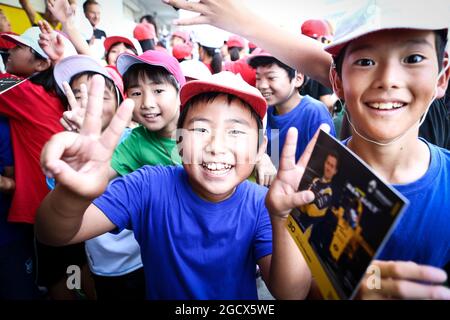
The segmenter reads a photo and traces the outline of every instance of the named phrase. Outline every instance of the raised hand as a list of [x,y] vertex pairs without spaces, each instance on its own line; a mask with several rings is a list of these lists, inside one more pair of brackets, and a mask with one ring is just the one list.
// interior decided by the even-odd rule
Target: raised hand
[[80,101],[77,101],[73,92],[67,82],[64,82],[63,85],[65,92],[69,105],[69,110],[64,112],[60,122],[67,131],[79,132],[82,126],[84,119],[87,107],[88,97],[87,88],[85,84],[80,84]]
[[[70,4],[68,0],[47,0],[47,5],[49,10],[58,20],[59,21],[64,24],[67,20],[73,16],[75,12],[73,9],[73,5]],[[75,6],[76,8],[76,3]]]
[[304,172],[306,166],[310,158],[319,133],[320,129],[329,132],[330,128],[327,124],[322,124],[307,146],[297,163],[295,161],[295,157],[298,133],[296,128],[290,128],[287,133],[280,160],[280,164],[276,178],[273,182],[266,197],[266,206],[270,214],[282,218],[286,218],[292,209],[308,203],[314,200],[314,194],[310,191],[298,191],[298,187]]
[[262,158],[261,159],[258,163],[257,162],[255,167],[256,175],[256,180],[259,185],[261,185],[269,187],[272,183],[276,176],[277,172],[277,171],[270,158],[267,154],[263,154]]
[[242,1],[232,0],[201,0],[198,2],[189,2],[185,0],[161,0],[165,3],[177,8],[199,13],[200,15],[195,17],[183,19],[174,22],[179,25],[210,24],[228,31],[240,34],[243,30],[239,30],[242,24],[239,23],[239,19],[246,19],[245,13],[249,12],[249,10],[243,7]]
[[377,270],[372,274],[367,274],[362,281],[361,287],[358,296],[361,299],[427,299],[450,300],[450,289],[441,285],[446,281],[447,277],[446,273],[442,270],[434,267],[417,264],[413,262],[397,261],[374,261],[369,270]]
[[109,125],[105,130],[101,132],[102,123],[101,119],[104,88],[104,78],[100,75],[95,75],[91,81],[85,117],[79,133],[69,132],[62,132],[53,136],[43,149],[41,156],[41,165],[45,174],[50,177],[54,177],[60,185],[87,199],[93,199],[103,193],[108,183],[108,172],[110,165],[110,159],[124,129],[131,118],[134,105],[134,101],[128,99],[123,102]]
[[40,46],[48,56],[53,63],[56,63],[63,58],[64,54],[64,49],[65,47],[62,39],[60,35],[54,32],[52,28],[48,22],[44,20],[38,22],[39,29],[40,27],[41,32],[39,36],[40,38],[38,42]]

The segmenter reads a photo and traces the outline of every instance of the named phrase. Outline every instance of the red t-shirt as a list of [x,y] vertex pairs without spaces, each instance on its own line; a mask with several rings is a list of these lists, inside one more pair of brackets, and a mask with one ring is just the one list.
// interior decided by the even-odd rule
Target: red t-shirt
[[[8,218],[12,222],[34,223],[37,209],[49,190],[46,184],[45,177],[40,166],[40,156],[42,148],[52,135],[63,130],[59,121],[64,111],[63,105],[55,93],[46,92],[43,87],[27,80],[0,95],[0,114],[8,117],[13,147],[16,186]],[[12,76],[4,74],[0,78]]]

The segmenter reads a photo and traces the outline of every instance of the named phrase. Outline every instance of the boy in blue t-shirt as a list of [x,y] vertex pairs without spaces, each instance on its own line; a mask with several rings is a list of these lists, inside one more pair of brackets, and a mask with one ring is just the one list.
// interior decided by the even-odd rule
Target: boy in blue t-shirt
[[[265,150],[266,142],[262,132],[262,122],[267,106],[261,94],[239,77],[229,72],[221,72],[204,81],[193,81],[182,87],[180,94],[182,107],[178,123],[179,152],[183,160],[183,167],[146,166],[130,174],[115,180],[107,187],[109,162],[121,132],[131,117],[133,105],[130,100],[125,100],[107,129],[100,134],[101,97],[103,92],[101,78],[93,77],[89,104],[80,134],[66,132],[55,135],[46,146],[42,154],[43,171],[48,175],[54,176],[59,183],[44,201],[38,211],[36,229],[39,240],[56,246],[79,242],[109,231],[119,231],[125,228],[132,229],[140,245],[146,277],[147,297],[151,299],[257,299],[255,276],[255,264],[259,265],[262,275],[273,295],[278,298],[302,299],[308,294],[311,278],[307,265],[276,211],[270,216],[264,204],[267,189],[246,180]],[[309,191],[301,195],[304,204],[313,199]]]
[[271,157],[277,168],[280,154],[285,141],[287,132],[290,127],[295,127],[298,131],[298,140],[295,158],[298,160],[305,149],[308,143],[314,135],[321,123],[325,123],[329,124],[331,128],[331,134],[335,135],[333,122],[331,116],[326,107],[323,103],[309,96],[302,96],[299,91],[304,81],[304,76],[266,52],[261,51],[252,55],[248,60],[249,65],[256,70],[256,87],[261,93],[266,100],[269,106],[267,113],[267,133],[268,143],[267,152]]
[[[305,37],[290,35],[277,27],[267,28],[267,22],[239,6],[239,12],[233,11],[238,2],[234,0],[197,4],[174,0],[166,2],[179,8],[199,12],[200,16],[178,24],[210,23],[234,33],[244,32],[246,38],[269,50],[281,59],[293,65],[306,74],[327,84],[332,60],[331,79],[335,93],[346,102],[348,115],[352,125],[353,136],[345,142],[349,148],[365,161],[382,177],[408,198],[410,204],[378,258],[383,259],[374,263],[381,286],[368,287],[369,281],[362,281],[360,298],[377,299],[450,299],[450,290],[442,285],[447,277],[442,269],[450,260],[450,184],[450,153],[418,138],[419,128],[433,99],[443,97],[450,77],[448,55],[444,50],[448,39],[448,6],[445,1],[431,0],[427,2],[429,10],[423,10],[422,2],[379,0],[371,0],[338,25],[333,43],[326,47],[328,54],[312,40]],[[272,194],[273,184],[268,196],[273,201],[278,200],[287,214],[291,208],[297,205],[293,200],[287,204],[279,194]],[[294,197],[297,184],[293,183],[282,190]],[[223,14],[235,12],[234,16]]]

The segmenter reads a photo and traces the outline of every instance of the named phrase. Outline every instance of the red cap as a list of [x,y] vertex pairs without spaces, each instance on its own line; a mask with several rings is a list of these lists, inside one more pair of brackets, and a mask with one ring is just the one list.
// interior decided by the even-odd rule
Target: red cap
[[257,48],[257,45],[255,43],[251,42],[250,42],[248,44],[249,49],[253,49]]
[[137,24],[133,31],[133,35],[138,41],[155,39],[156,35],[155,28],[152,24],[144,22],[143,23]]
[[263,119],[266,113],[267,107],[266,101],[258,90],[244,81],[241,76],[232,73],[227,71],[222,71],[222,72],[214,74],[207,79],[190,81],[183,86],[180,93],[181,105],[181,111],[183,110],[189,100],[198,95],[204,93],[213,92],[217,92],[235,95],[250,105],[259,117]]
[[332,36],[330,29],[330,28],[327,22],[323,20],[313,19],[311,19],[304,22],[301,27],[301,32],[302,34],[312,38],[317,39],[321,37],[328,37]]
[[176,59],[180,60],[189,57],[191,54],[192,56],[192,47],[187,44],[177,44],[179,45],[175,45],[172,50],[172,54]]
[[235,35],[230,35],[226,43],[228,47],[228,48],[235,47],[244,48],[245,46],[245,41],[242,37]]
[[246,58],[243,58],[236,61],[230,61],[225,63],[223,70],[232,72],[235,74],[240,74],[245,81],[249,84],[253,86],[257,85],[256,84],[256,70],[254,69],[247,63]]
[[172,37],[176,37],[175,36],[180,38],[184,40],[185,42],[189,42],[190,40],[189,34],[187,32],[179,30],[172,32]]
[[111,48],[114,45],[118,43],[124,43],[129,45],[133,47],[138,52],[139,52],[134,43],[129,38],[120,36],[110,36],[112,37],[107,37],[104,42],[104,47],[106,52],[108,52]]
[[141,55],[137,56],[125,53],[119,55],[116,65],[119,72],[122,76],[132,65],[142,63],[150,65],[162,67],[175,77],[180,86],[184,85],[186,81],[178,62],[174,57],[163,51],[153,50],[148,50]]
[[10,49],[15,47],[16,45],[16,43],[10,41],[5,39],[4,40],[2,36],[1,38],[1,35],[14,35],[19,36],[18,34],[11,32],[2,32],[1,34],[0,32],[0,49]]

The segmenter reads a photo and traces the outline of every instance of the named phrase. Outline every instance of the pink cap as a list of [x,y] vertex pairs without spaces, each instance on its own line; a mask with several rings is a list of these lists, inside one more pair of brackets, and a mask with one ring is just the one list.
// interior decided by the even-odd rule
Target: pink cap
[[131,39],[121,36],[110,36],[112,37],[107,37],[104,42],[104,47],[106,52],[108,52],[114,44],[121,43],[127,44],[133,47],[138,53],[139,51],[137,47],[136,49],[136,46]]
[[309,19],[311,20],[307,20],[302,24],[301,28],[301,32],[302,34],[312,38],[317,39],[321,37],[330,37],[332,36],[329,25],[326,21],[317,19]]
[[158,66],[162,67],[175,77],[180,86],[185,85],[185,78],[182,72],[178,62],[174,57],[170,55],[166,52],[157,50],[148,50],[141,55],[137,56],[125,53],[121,54],[118,58],[116,63],[119,73],[123,76],[126,71],[134,64],[146,64],[154,66]]
[[242,37],[235,35],[230,35],[226,43],[228,47],[228,48],[235,47],[244,48],[245,46],[245,41]]
[[273,55],[266,51],[260,48],[256,48],[252,53],[247,59],[247,63],[250,65],[252,64],[255,58],[262,57],[271,57],[275,59],[276,59]]
[[136,26],[133,31],[133,35],[138,41],[155,39],[156,38],[156,34],[154,25],[149,23],[144,22],[137,25]]
[[263,119],[266,113],[267,107],[266,101],[261,94],[258,89],[250,85],[242,79],[242,77],[227,71],[222,71],[222,72],[214,74],[207,79],[190,81],[183,86],[180,93],[181,105],[181,110],[183,110],[189,100],[198,95],[204,93],[213,92],[217,92],[235,95],[250,105],[260,118]]
[[177,44],[179,45],[175,45],[172,50],[172,54],[176,59],[180,60],[190,56],[191,54],[192,56],[192,47],[187,44]]
[[123,89],[123,83],[121,78],[119,74],[114,74],[112,69],[103,67],[99,61],[87,55],[74,55],[63,59],[55,65],[53,73],[56,82],[59,87],[64,93],[63,82],[71,82],[72,77],[82,72],[91,71],[100,74],[109,79],[112,80],[124,98]]
[[176,37],[175,36],[180,38],[184,40],[185,42],[189,42],[190,40],[189,34],[187,32],[179,30],[172,32],[172,37]]

